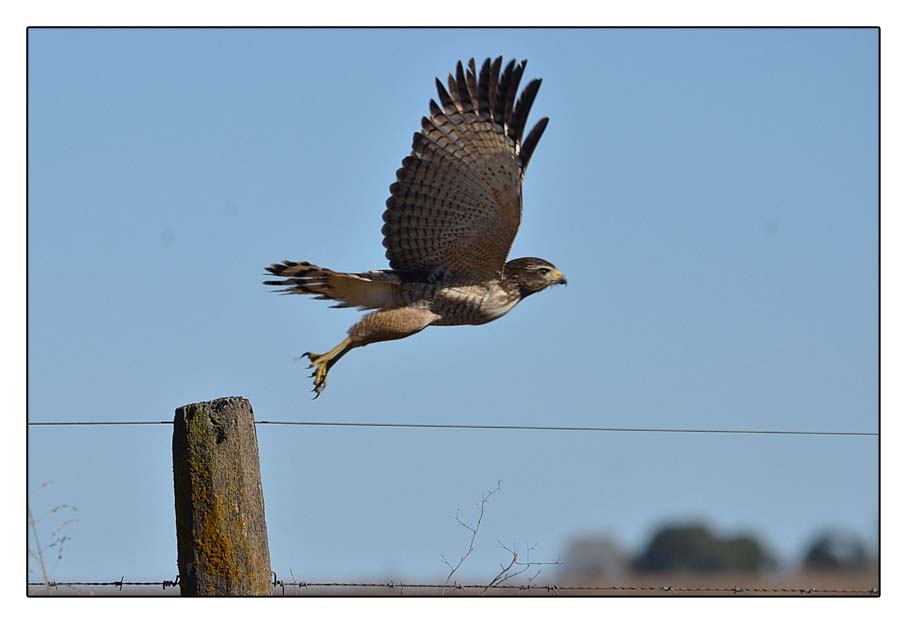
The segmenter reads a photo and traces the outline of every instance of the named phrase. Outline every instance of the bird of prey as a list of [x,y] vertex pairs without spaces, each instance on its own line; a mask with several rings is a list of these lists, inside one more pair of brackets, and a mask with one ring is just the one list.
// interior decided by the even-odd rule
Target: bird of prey
[[439,102],[429,101],[430,115],[421,119],[421,130],[414,134],[412,150],[397,171],[383,215],[383,242],[390,268],[357,273],[341,273],[306,262],[285,261],[267,266],[266,271],[283,279],[264,281],[266,285],[282,287],[280,292],[336,301],[334,306],[374,310],[348,329],[348,336],[324,354],[308,352],[316,399],[324,389],[329,369],[351,349],[377,342],[406,338],[431,325],[481,325],[503,316],[523,299],[550,286],[568,283],[563,273],[549,261],[533,257],[506,260],[520,223],[522,208],[522,182],[531,157],[549,120],[543,117],[523,136],[529,112],[542,80],[530,80],[517,99],[518,87],[527,62],[512,60],[502,68],[502,58],[486,59],[477,72],[475,60],[457,63],[455,75],[448,75],[447,87],[436,78]]

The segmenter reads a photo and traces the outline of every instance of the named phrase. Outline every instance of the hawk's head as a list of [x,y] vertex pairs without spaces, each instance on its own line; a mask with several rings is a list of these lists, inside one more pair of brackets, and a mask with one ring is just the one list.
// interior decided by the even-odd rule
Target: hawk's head
[[567,280],[561,271],[548,261],[539,258],[527,257],[508,261],[504,266],[503,277],[509,289],[518,289],[521,299],[555,284],[567,285]]

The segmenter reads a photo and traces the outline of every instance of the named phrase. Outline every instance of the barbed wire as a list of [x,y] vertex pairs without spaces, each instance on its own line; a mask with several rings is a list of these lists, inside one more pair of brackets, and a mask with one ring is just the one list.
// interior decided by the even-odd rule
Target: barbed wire
[[98,587],[105,586],[115,587],[121,590],[125,586],[160,586],[165,590],[171,587],[179,587],[179,576],[174,580],[150,581],[126,581],[123,575],[119,581],[50,581],[46,582],[40,581],[27,582],[28,587],[39,586],[49,588],[67,587],[94,586]]
[[[335,582],[283,581],[272,572],[271,588],[281,588],[281,594],[286,595],[286,588],[304,589],[353,589],[401,591],[412,590],[454,590],[463,592],[476,591],[506,591],[522,593],[542,592],[559,596],[563,592],[660,593],[668,594],[697,593],[741,595],[779,594],[792,595],[825,595],[880,596],[879,588],[855,589],[801,587],[759,587],[729,586],[706,587],[663,585],[610,586],[594,585],[560,585],[556,584],[534,585],[509,584],[411,583],[393,581],[383,582]],[[159,586],[164,590],[179,586],[179,576],[174,580],[152,581],[127,581],[122,577],[117,581],[70,581],[28,582],[29,587],[59,588],[76,587],[113,587],[122,591],[123,587],[138,586]]]
[[273,587],[294,587],[303,589],[314,588],[354,588],[400,590],[407,589],[427,589],[442,590],[447,589],[463,591],[478,590],[485,592],[490,590],[526,592],[539,591],[558,593],[570,591],[640,593],[730,593],[734,594],[755,593],[784,593],[808,595],[813,594],[833,594],[876,595],[880,593],[875,587],[865,590],[853,589],[783,588],[757,587],[751,588],[738,586],[730,587],[691,587],[667,585],[651,586],[613,586],[544,584],[546,585],[518,584],[471,584],[407,583],[391,581],[384,583],[366,583],[332,582],[317,583],[307,582],[288,582],[277,580],[271,582]]
[[[393,428],[443,429],[540,431],[570,431],[628,433],[675,433],[698,434],[763,435],[817,436],[860,437],[880,437],[878,432],[756,429],[667,428],[576,426],[466,424],[378,422],[342,422],[320,421],[260,420],[255,423],[261,425],[322,427]],[[39,421],[27,422],[28,426],[113,426],[136,425],[173,425],[173,421]]]

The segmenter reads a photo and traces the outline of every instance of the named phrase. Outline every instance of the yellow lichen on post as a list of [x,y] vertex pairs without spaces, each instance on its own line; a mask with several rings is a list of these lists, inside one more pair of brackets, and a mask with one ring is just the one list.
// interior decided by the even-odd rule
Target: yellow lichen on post
[[252,408],[247,399],[229,397],[180,407],[176,410],[173,437],[173,460],[178,559],[181,596],[238,596],[271,595],[271,574],[259,463],[259,455]]

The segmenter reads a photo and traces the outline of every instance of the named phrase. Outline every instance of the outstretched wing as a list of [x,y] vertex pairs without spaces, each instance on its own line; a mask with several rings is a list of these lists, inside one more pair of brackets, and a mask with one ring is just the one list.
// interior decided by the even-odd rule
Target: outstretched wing
[[523,140],[523,133],[529,112],[541,82],[539,78],[529,82],[517,100],[516,95],[526,62],[511,61],[501,70],[502,58],[486,59],[478,73],[474,60],[470,59],[467,70],[458,62],[455,76],[448,76],[448,89],[437,79],[436,83],[441,105],[430,101],[430,117],[423,117],[421,132],[415,134],[412,151],[399,170],[384,212],[383,241],[391,268],[404,271],[421,271],[450,280],[482,281],[499,277],[520,224],[522,200],[521,193],[522,180],[530,158],[548,122],[547,118],[541,119]]

